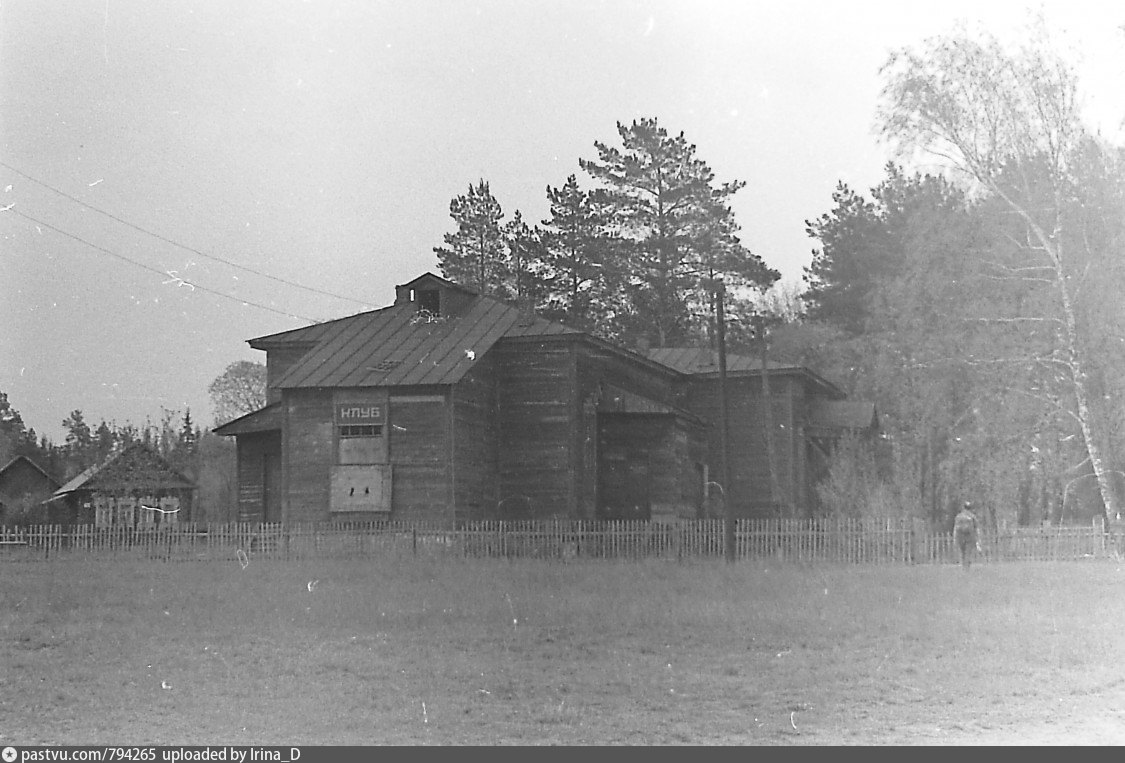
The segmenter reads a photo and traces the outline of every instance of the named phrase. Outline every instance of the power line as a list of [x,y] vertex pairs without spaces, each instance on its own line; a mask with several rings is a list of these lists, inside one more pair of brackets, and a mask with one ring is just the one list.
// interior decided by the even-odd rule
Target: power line
[[372,303],[308,286],[247,267],[218,256],[209,254],[156,233],[88,203],[40,180],[0,160],[0,166],[5,168],[32,182],[76,203],[83,207],[109,218],[132,229],[202,257],[212,259],[242,271],[251,273],[281,283],[322,295],[347,301],[370,308]]
[[8,207],[2,211],[15,214],[38,225],[79,242],[96,250],[158,275],[170,278],[179,285],[185,285],[197,290],[288,317],[315,323],[320,323],[318,319],[291,313],[215,290],[177,277],[173,272],[163,271],[132,259],[106,248],[96,244],[56,226],[26,214],[13,207]]

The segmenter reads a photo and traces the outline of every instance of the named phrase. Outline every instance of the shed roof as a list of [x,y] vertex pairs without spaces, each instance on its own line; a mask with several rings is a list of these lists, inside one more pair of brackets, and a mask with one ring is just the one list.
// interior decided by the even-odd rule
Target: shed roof
[[213,428],[213,432],[223,435],[229,435],[248,434],[272,431],[280,431],[282,427],[282,410],[280,404],[274,403]]
[[[717,351],[706,348],[661,348],[649,350],[648,358],[687,374],[695,376],[717,376],[719,372],[719,360]],[[820,387],[822,392],[834,398],[844,398],[844,393],[836,386],[804,366],[777,363],[771,361],[768,366],[770,376],[787,374],[803,376],[816,386]],[[763,366],[760,359],[733,353],[727,353],[726,358],[728,376],[748,376],[761,375]]]

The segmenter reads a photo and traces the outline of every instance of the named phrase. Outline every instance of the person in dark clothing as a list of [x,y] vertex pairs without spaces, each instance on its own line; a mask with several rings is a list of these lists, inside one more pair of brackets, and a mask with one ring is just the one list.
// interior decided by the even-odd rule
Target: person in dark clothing
[[966,500],[961,510],[956,516],[954,522],[954,533],[955,541],[959,550],[962,567],[968,568],[971,564],[973,552],[979,551],[978,531],[979,527],[977,516],[972,512],[972,503]]

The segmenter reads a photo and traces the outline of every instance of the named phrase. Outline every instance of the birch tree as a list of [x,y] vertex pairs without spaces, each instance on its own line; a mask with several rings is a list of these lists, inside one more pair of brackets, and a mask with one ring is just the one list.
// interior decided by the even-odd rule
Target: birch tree
[[963,31],[925,41],[920,51],[906,49],[893,53],[881,71],[885,80],[879,117],[882,132],[904,155],[916,152],[938,158],[965,177],[982,195],[994,198],[1019,225],[1019,235],[1010,237],[1019,259],[996,264],[990,276],[998,280],[1020,280],[1045,287],[1052,301],[1037,314],[1008,315],[1013,327],[1053,327],[1057,351],[1014,361],[1059,369],[1068,391],[1067,414],[1076,422],[1103,505],[1103,523],[1118,512],[1101,420],[1096,414],[1089,354],[1096,338],[1085,286],[1109,274],[1100,270],[1110,253],[1096,248],[1108,240],[1093,241],[1083,235],[1088,189],[1081,174],[1091,155],[1106,153],[1082,123],[1077,78],[1073,68],[1051,48],[1041,27],[1027,43],[1008,50],[991,34],[973,38]]

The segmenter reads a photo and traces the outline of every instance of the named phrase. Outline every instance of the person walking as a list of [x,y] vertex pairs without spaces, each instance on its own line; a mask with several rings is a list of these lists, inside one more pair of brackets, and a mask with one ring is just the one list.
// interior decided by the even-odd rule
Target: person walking
[[973,553],[980,550],[978,538],[979,524],[976,516],[972,509],[971,502],[965,501],[962,508],[955,517],[954,524],[954,536],[960,555],[961,564],[966,569],[970,567]]

